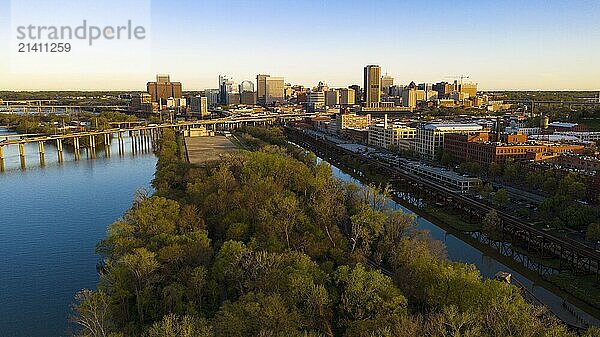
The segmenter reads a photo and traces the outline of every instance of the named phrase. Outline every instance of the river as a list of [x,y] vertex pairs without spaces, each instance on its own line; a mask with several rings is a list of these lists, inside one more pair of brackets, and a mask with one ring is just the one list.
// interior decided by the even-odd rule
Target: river
[[[428,231],[434,239],[442,241],[446,247],[448,258],[451,260],[475,265],[485,278],[492,278],[500,271],[509,273],[548,308],[562,319],[576,326],[581,326],[583,322],[596,326],[600,326],[600,320],[596,319],[599,311],[557,289],[549,290],[552,286],[538,277],[532,272],[527,273],[515,263],[511,263],[512,267],[498,261],[502,257],[492,251],[487,253],[473,246],[428,220],[423,216],[414,212],[410,209],[392,200],[388,200],[387,206],[391,209],[398,210],[414,215],[417,228]],[[343,181],[352,182],[359,185],[363,185],[360,181],[336,166],[332,165],[333,175]],[[411,193],[406,191],[397,191],[406,194]],[[580,317],[573,316],[573,311]],[[594,315],[589,313],[594,311]]]
[[[96,265],[100,258],[95,253],[95,244],[105,236],[107,225],[119,218],[130,206],[136,190],[142,187],[148,189],[155,170],[156,159],[152,153],[133,155],[127,137],[124,157],[118,155],[117,141],[112,144],[112,158],[106,158],[103,150],[99,149],[97,158],[92,160],[85,159],[86,153],[82,151],[83,160],[76,162],[72,153],[65,148],[64,163],[58,164],[56,147],[46,144],[46,167],[40,168],[37,144],[30,144],[25,147],[26,157],[26,170],[21,169],[17,146],[4,147],[6,172],[0,174],[0,195],[2,199],[0,211],[0,337],[49,337],[70,335],[68,317],[74,294],[84,288],[94,288],[98,280]],[[0,135],[9,133],[0,128]]]
[[[117,141],[113,143],[110,158],[106,158],[100,147],[96,159],[85,159],[86,153],[82,152],[83,161],[75,161],[72,153],[64,152],[65,163],[58,164],[56,147],[47,144],[45,166],[40,168],[37,144],[26,145],[26,169],[21,169],[17,146],[5,148],[5,172],[0,174],[0,195],[3,199],[0,220],[0,335],[10,337],[48,337],[69,335],[68,317],[74,294],[82,288],[94,288],[99,278],[95,267],[100,258],[95,253],[95,244],[105,236],[107,225],[119,218],[130,205],[136,190],[141,187],[148,188],[155,169],[156,159],[151,153],[132,155],[130,143],[126,137],[125,153],[122,157],[118,155]],[[541,280],[525,275],[499,262],[494,254],[486,254],[417,214],[416,222],[418,227],[429,231],[434,238],[444,242],[450,259],[476,265],[484,277],[493,277],[499,270],[511,273],[554,311],[569,316],[563,306],[563,301],[575,308],[579,305],[564,294],[555,294],[539,284]],[[333,170],[335,177],[360,184],[356,179],[334,166]],[[389,206],[413,214],[408,208],[389,200]],[[581,311],[582,316],[594,324],[599,322]],[[0,129],[0,137],[8,131]]]

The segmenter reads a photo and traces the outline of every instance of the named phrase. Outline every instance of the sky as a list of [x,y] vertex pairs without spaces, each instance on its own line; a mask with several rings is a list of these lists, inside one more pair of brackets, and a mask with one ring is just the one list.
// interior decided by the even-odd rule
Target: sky
[[[311,0],[295,1],[273,0],[195,0],[147,0],[149,9],[149,36],[147,48],[130,49],[121,45],[123,58],[120,67],[102,65],[100,56],[81,58],[67,73],[40,58],[34,71],[27,71],[11,62],[10,53],[16,48],[11,25],[11,0],[0,0],[0,90],[145,90],[145,82],[152,81],[157,73],[171,74],[171,80],[183,82],[184,90],[199,90],[217,87],[218,74],[226,74],[238,82],[255,79],[257,74],[262,73],[285,77],[286,82],[312,86],[323,80],[333,88],[362,83],[363,67],[368,64],[380,64],[383,72],[395,77],[395,83],[452,81],[455,77],[466,75],[483,90],[600,90],[600,0],[561,1],[557,0],[448,1],[356,0]],[[57,4],[57,12],[43,14],[53,18],[69,18],[69,0],[45,0]],[[125,15],[135,9],[116,6],[110,8],[111,12]],[[36,0],[12,0],[22,2]]]

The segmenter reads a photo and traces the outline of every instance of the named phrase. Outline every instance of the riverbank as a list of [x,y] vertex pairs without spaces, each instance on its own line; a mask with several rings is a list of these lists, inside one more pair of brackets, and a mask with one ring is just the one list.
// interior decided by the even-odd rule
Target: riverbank
[[[419,214],[435,221],[445,229],[449,229],[457,235],[461,236],[463,240],[476,247],[487,252],[494,252],[494,256],[502,261],[513,269],[520,270],[522,274],[526,274],[538,280],[535,282],[542,284],[549,290],[555,293],[562,294],[561,297],[572,302],[580,307],[587,307],[586,311],[590,313],[596,320],[600,317],[599,305],[586,296],[582,296],[584,292],[575,292],[571,293],[559,288],[560,284],[544,280],[539,277],[535,271],[526,268],[521,264],[515,261],[509,256],[505,256],[498,253],[490,247],[484,245],[467,234],[462,234],[467,229],[473,229],[475,226],[464,221],[455,222],[456,215],[443,212],[443,209],[422,207],[417,207],[413,204],[407,203],[401,199],[397,200],[402,203],[411,210]],[[357,160],[352,156],[346,155],[330,157],[331,153],[319,153],[330,160],[334,159],[332,164],[337,165],[347,166],[350,172],[354,172],[355,178],[365,183],[373,183],[377,185],[389,183],[389,179],[380,173],[380,171],[372,170],[371,167],[363,162]],[[589,293],[595,290],[592,288],[587,290]],[[556,310],[561,310],[560,306],[555,306]],[[553,262],[550,260],[542,260],[545,262]],[[401,186],[399,191],[403,191]],[[468,230],[465,232],[472,232]]]
[[[167,133],[162,137],[154,185],[158,189],[154,195],[136,200],[124,219],[113,224],[101,246],[107,269],[103,277],[116,282],[100,282],[104,286],[95,292],[84,292],[75,308],[87,310],[89,303],[106,303],[106,333],[172,335],[170,327],[185,326],[186,331],[227,336],[278,335],[286,336],[309,335],[347,336],[384,335],[392,330],[395,336],[442,335],[458,318],[468,320],[467,331],[495,331],[498,336],[550,335],[564,337],[576,336],[523,300],[517,288],[506,283],[487,279],[473,266],[446,260],[442,245],[422,230],[422,222],[403,210],[385,207],[386,200],[372,189],[340,181],[334,167],[323,164],[313,155],[296,147],[267,146],[256,151],[244,151],[210,167],[200,167],[184,162],[175,135]],[[388,268],[383,274],[379,266],[368,262],[376,259]]]

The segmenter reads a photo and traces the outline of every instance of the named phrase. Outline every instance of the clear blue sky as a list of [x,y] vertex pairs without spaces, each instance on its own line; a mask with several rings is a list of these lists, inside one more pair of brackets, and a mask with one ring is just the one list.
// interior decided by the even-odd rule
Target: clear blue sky
[[[19,76],[9,74],[5,50],[0,48],[0,89],[142,89],[145,82],[153,78],[155,73],[170,73],[172,80],[182,81],[186,90],[216,87],[218,73],[226,74],[238,81],[255,78],[256,73],[268,73],[286,78],[286,82],[313,85],[322,80],[333,86],[345,86],[362,82],[362,67],[367,64],[379,64],[400,83],[449,80],[448,76],[467,74],[484,89],[579,89],[600,90],[600,0],[555,1],[551,0],[454,1],[350,0],[315,0],[293,1],[274,0],[198,1],[186,0],[164,1],[153,0],[152,5],[152,52],[139,58],[151,57],[151,72],[121,76],[107,72],[88,76],[66,75],[56,84],[56,75],[35,74]],[[0,39],[5,42],[12,32],[8,32],[9,0],[0,0]]]

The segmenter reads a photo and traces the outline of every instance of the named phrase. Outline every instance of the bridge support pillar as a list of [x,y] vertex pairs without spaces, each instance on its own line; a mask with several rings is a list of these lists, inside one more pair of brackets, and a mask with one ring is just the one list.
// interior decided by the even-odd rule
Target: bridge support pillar
[[139,131],[140,135],[140,140],[142,153],[143,152],[147,149],[147,141],[145,129],[144,131],[143,129]]
[[75,160],[80,160],[81,155],[80,150],[80,145],[79,141],[80,141],[79,137],[74,137],[74,144]]
[[5,169],[4,164],[4,163],[3,146],[0,146],[0,172],[4,172]]
[[40,165],[43,166],[45,165],[45,152],[44,143],[43,141],[39,141],[38,144],[38,148],[40,159]]
[[58,162],[61,163],[63,162],[63,148],[62,139],[57,139],[56,142],[58,158]]
[[104,143],[105,155],[106,157],[110,157],[110,142],[111,138],[109,133],[105,133],[107,134],[104,134]]
[[136,151],[136,144],[135,133],[133,131],[129,131],[129,135],[131,140],[132,153],[135,155]]
[[123,133],[120,131],[118,131],[117,134],[118,141],[119,155],[122,156],[124,151],[124,146]]
[[23,143],[19,143],[19,151],[20,159],[21,169],[25,169],[26,164],[25,161],[24,145]]
[[96,138],[94,135],[90,135],[89,137],[89,141],[90,157],[92,158],[96,158]]

